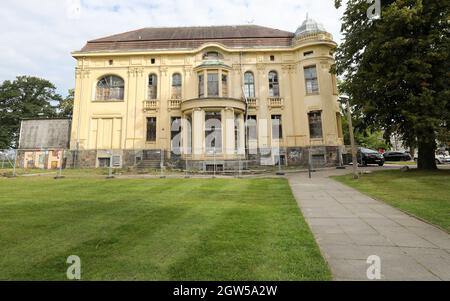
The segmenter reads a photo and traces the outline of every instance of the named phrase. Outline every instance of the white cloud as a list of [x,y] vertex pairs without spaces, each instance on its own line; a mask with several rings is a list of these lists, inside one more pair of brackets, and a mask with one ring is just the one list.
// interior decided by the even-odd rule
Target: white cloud
[[[279,0],[275,1],[255,0],[232,0],[222,1],[200,0],[133,0],[129,1],[113,0],[3,0],[0,12],[0,52],[2,56],[0,63],[0,81],[14,78],[19,75],[31,75],[43,77],[55,83],[60,93],[64,94],[74,86],[74,72],[75,62],[69,52],[81,49],[88,40],[144,27],[159,26],[186,26],[240,24],[251,23],[294,32],[303,21],[308,13],[310,17],[324,24],[328,31],[332,33],[337,41],[341,40],[340,29],[340,18],[342,11],[334,9],[334,0]],[[81,4],[80,11],[75,10],[77,3]]]

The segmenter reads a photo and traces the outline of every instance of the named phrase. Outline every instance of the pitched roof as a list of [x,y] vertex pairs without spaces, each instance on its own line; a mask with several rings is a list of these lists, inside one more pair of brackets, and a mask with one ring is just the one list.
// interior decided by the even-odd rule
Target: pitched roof
[[177,27],[145,28],[88,41],[82,52],[99,51],[130,50],[159,49],[190,49],[198,47],[205,43],[212,42],[217,42],[229,47],[252,47],[275,46],[290,46],[295,33],[254,25],[241,25],[237,26],[220,26],[198,27]]

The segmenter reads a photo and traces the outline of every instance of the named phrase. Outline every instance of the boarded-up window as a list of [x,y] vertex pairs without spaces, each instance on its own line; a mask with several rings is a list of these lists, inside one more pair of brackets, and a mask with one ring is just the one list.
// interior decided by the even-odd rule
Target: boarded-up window
[[205,137],[206,149],[209,154],[213,152],[217,153],[222,151],[222,129],[221,112],[205,112]]
[[308,113],[310,136],[311,139],[318,139],[323,138],[322,125],[321,111],[313,111],[309,113]]
[[256,140],[257,138],[257,116],[253,115],[249,115],[247,119],[247,129],[248,133],[247,133],[249,141],[250,140]]
[[219,76],[217,72],[208,72],[208,81],[207,85],[208,91],[208,96],[219,96]]
[[157,77],[155,74],[151,74],[149,77],[148,88],[148,99],[151,100],[157,99]]
[[174,99],[181,99],[182,97],[182,78],[180,74],[178,73],[172,75],[172,94],[171,98]]
[[156,117],[148,117],[147,120],[147,127],[146,138],[147,142],[156,142],[156,129],[157,131],[156,122]]
[[171,150],[176,153],[178,154],[180,153],[181,141],[181,117],[171,117]]
[[90,128],[89,141],[90,148],[95,149],[105,150],[114,149],[121,149],[122,127],[122,118],[95,118],[91,120]]
[[203,97],[205,96],[204,91],[204,74],[199,74],[198,77],[198,85],[199,97]]
[[228,97],[228,75],[226,74],[222,74],[222,97]]
[[272,138],[275,139],[282,139],[283,135],[282,128],[282,116],[280,115],[272,115]]

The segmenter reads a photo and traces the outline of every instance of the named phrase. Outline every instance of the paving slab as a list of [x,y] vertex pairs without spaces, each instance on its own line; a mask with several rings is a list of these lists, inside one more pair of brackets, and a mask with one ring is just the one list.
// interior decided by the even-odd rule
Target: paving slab
[[382,202],[376,200],[353,189],[331,179],[330,176],[348,173],[348,171],[334,170],[316,172],[310,180],[306,174],[289,174],[288,178],[291,188],[301,210],[314,235],[324,257],[327,261],[336,280],[368,281],[367,271],[373,262],[367,263],[369,256],[378,256],[381,262],[381,280],[396,281],[405,280],[422,281],[443,280],[450,281],[450,236],[447,232],[407,214]]

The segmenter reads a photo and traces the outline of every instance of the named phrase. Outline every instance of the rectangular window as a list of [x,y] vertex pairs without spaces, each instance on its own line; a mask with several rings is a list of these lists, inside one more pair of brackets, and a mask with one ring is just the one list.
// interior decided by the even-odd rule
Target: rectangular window
[[205,136],[206,150],[208,154],[218,153],[222,153],[222,127],[221,112],[205,112]]
[[219,77],[218,73],[209,73],[208,71],[208,87],[207,85],[208,92],[208,96],[219,96]]
[[181,117],[171,117],[171,142],[172,152],[174,152],[179,154],[180,153],[181,141]]
[[227,74],[222,74],[222,97],[228,97],[228,78]]
[[156,117],[148,117],[147,120],[147,129],[146,138],[147,142],[156,142],[156,133],[157,129],[156,124]]
[[240,121],[239,117],[241,117],[237,114],[235,114],[234,121],[234,131],[235,145],[235,149],[237,152],[240,148]]
[[199,93],[199,97],[203,97],[205,96],[204,91],[204,74],[199,74],[198,77],[198,82],[199,86],[198,87]]
[[311,66],[309,67],[305,67],[304,70],[305,81],[306,89],[306,93],[309,94],[315,94],[319,93],[319,87],[316,66]]
[[308,114],[309,125],[310,133],[310,138],[313,139],[319,139],[323,138],[322,123],[321,115],[322,111],[314,111],[309,113]]
[[271,120],[272,118],[272,138],[275,139],[281,139],[283,138],[282,127],[282,116],[280,115],[272,115]]
[[257,140],[257,117],[254,115],[249,115],[247,119],[247,135],[249,140]]

